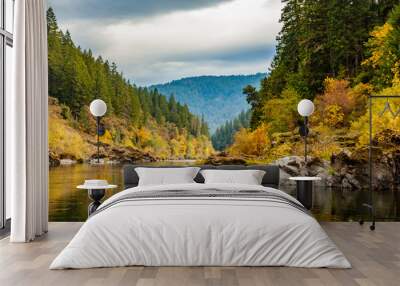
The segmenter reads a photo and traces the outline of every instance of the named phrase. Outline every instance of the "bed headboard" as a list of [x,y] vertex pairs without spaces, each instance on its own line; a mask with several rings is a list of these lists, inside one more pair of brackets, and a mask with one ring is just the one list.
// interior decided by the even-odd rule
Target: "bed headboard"
[[[225,165],[217,166],[206,165],[202,166],[197,166],[203,169],[211,169],[234,170],[250,170],[248,169],[264,170],[266,173],[263,178],[262,183],[263,186],[275,188],[279,189],[279,183],[280,179],[279,172],[279,167],[274,165],[254,165],[250,166],[236,165]],[[153,168],[156,166],[131,165],[125,165],[123,168],[124,185],[124,189],[135,187],[138,186],[139,178],[135,170],[136,167],[149,167]],[[204,178],[199,172],[194,180],[198,183],[204,183]],[[158,168],[180,168],[185,166],[159,166]]]

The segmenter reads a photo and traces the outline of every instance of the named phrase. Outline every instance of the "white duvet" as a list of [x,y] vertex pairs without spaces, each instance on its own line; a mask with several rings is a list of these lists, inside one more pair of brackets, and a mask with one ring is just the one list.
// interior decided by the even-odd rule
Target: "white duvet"
[[[187,198],[182,200],[174,198],[168,198],[136,201],[124,201],[105,209],[87,220],[72,240],[51,264],[50,269],[108,267],[135,265],[156,266],[280,266],[350,268],[350,264],[313,217],[289,205],[255,199],[211,198]],[[224,184],[183,184],[173,185],[139,187],[128,189],[113,196],[104,202],[101,207],[111,201],[130,192],[134,192],[175,189],[184,190],[201,190],[205,188],[228,188],[234,190],[263,190],[280,194],[294,201],[295,199],[279,190],[252,185]]]

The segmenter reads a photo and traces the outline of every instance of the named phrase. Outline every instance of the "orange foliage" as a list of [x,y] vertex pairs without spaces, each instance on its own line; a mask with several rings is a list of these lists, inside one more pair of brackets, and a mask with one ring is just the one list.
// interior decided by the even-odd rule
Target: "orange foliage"
[[264,156],[271,146],[270,140],[268,136],[268,127],[265,123],[252,132],[247,129],[242,128],[240,131],[235,134],[234,138],[234,142],[229,149],[229,153],[236,155],[256,156],[259,157]]
[[330,78],[326,78],[324,82],[324,88],[325,86],[324,94],[318,98],[322,108],[324,109],[330,105],[336,105],[340,107],[345,115],[350,114],[353,110],[355,106],[355,101],[354,97],[352,97],[350,93],[351,89],[349,87],[349,82],[346,80],[338,80]]
[[339,106],[335,104],[331,105],[328,105],[325,109],[324,118],[323,122],[328,126],[334,127],[338,127],[343,124],[344,117],[344,113],[343,112],[342,107]]
[[365,112],[366,95],[372,91],[372,87],[366,84],[360,84],[353,88],[353,89],[349,87],[349,83],[347,80],[341,79],[326,78],[324,82],[325,89],[323,94],[316,97],[315,101],[316,107],[316,114],[312,118],[312,122],[318,124],[323,123],[329,127],[334,128],[349,126],[351,122],[350,121],[359,116]]

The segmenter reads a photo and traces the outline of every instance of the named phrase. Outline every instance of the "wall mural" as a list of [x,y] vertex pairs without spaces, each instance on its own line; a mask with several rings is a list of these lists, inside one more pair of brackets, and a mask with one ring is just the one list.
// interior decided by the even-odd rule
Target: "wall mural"
[[[369,184],[367,171],[369,114],[368,95],[400,95],[400,53],[397,47],[400,40],[400,1],[299,1],[291,0],[275,1],[255,0],[171,2],[157,5],[151,1],[141,3],[119,0],[112,3],[100,1],[92,8],[87,0],[74,3],[51,0],[47,14],[49,58],[49,134],[51,189],[50,199],[54,204],[50,216],[57,220],[64,220],[61,209],[70,209],[77,199],[84,200],[84,194],[70,194],[70,189],[89,176],[105,178],[121,185],[120,164],[142,162],[153,165],[172,164],[255,164],[276,163],[282,169],[282,185],[289,184],[288,177],[303,174],[323,177],[325,186],[361,191]],[[400,171],[400,99],[377,100],[373,105],[373,185],[375,190],[396,190]],[[303,121],[296,107],[302,99],[312,99],[316,110],[308,119],[308,153],[307,170],[304,161],[304,143],[299,131]],[[107,112],[101,119],[102,132],[98,146],[96,135],[96,118],[90,113],[89,106],[94,99],[101,99],[107,104]],[[399,207],[387,194],[381,196],[383,216],[399,216],[396,212]],[[344,214],[338,219],[351,219],[352,210],[338,210]],[[321,217],[336,219],[334,215],[324,213],[325,206],[320,205]],[[337,198],[329,201],[343,200],[342,190]],[[345,205],[358,208],[353,200]],[[364,194],[348,196],[359,200]],[[97,162],[97,146],[101,160]]]

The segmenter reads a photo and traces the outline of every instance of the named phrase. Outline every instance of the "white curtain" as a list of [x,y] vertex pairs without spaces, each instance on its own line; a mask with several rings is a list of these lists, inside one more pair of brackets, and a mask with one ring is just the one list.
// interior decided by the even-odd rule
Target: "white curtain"
[[48,228],[48,123],[48,80],[47,45],[46,0],[16,0],[15,5],[14,56],[13,86],[14,90],[13,98],[6,98],[6,134],[7,138],[6,143],[6,186],[11,188],[11,231],[10,242],[26,242],[30,241],[46,232]]

